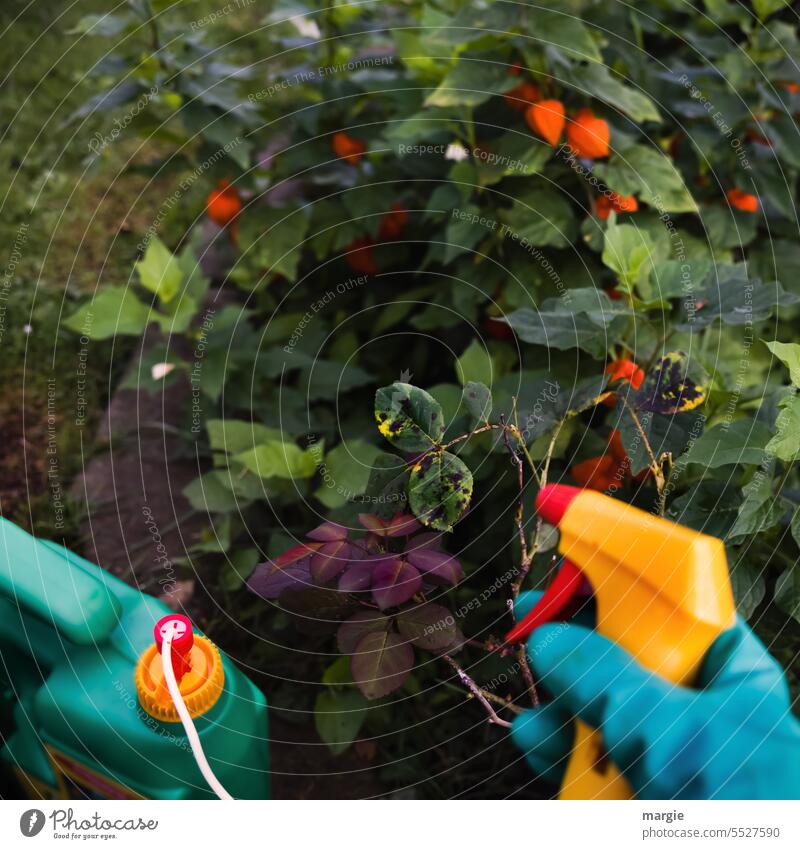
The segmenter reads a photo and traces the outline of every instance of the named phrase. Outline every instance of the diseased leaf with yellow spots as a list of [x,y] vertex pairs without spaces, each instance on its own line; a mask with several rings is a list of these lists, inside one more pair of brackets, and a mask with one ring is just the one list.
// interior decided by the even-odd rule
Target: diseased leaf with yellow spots
[[460,458],[445,451],[436,451],[428,454],[415,464],[411,471],[408,490],[410,507],[419,520],[428,526],[437,530],[450,531],[455,523],[463,516],[469,506],[473,488],[473,479],[470,471]]
[[677,351],[668,353],[659,359],[648,372],[640,388],[635,394],[633,402],[636,409],[667,415],[694,409],[706,400],[709,380],[708,376],[700,365],[690,359],[684,352]]
[[441,406],[432,396],[423,390],[406,383],[396,382],[377,391],[375,401],[375,414],[380,433],[390,442],[401,450],[411,452],[429,451],[437,447],[444,434],[445,424]]

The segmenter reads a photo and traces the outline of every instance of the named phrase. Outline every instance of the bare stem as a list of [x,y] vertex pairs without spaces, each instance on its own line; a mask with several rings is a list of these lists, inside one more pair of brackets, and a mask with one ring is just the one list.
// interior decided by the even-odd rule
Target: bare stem
[[[523,496],[524,490],[524,468],[522,460],[520,456],[514,449],[511,443],[507,429],[504,429],[503,434],[504,443],[512,458],[517,467],[518,484],[520,496],[515,517],[521,549],[521,560],[523,564],[528,562],[528,553],[524,527],[524,500]],[[501,423],[505,424],[504,417],[501,416]]]
[[448,655],[443,655],[444,659],[448,662],[455,671],[462,683],[482,705],[488,714],[488,720],[491,724],[495,724],[505,728],[511,728],[511,723],[500,718],[495,711],[487,697],[482,690],[468,674]]

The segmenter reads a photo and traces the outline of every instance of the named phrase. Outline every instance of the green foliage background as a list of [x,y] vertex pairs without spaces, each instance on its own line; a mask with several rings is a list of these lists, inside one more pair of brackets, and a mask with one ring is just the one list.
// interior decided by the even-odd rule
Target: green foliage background
[[[80,43],[105,45],[89,76],[95,93],[69,112],[67,126],[108,134],[111,121],[135,114],[119,137],[85,160],[89,171],[160,182],[165,200],[139,228],[125,263],[112,262],[63,326],[79,332],[89,312],[97,345],[158,326],[165,338],[204,344],[200,434],[187,411],[185,432],[206,460],[206,471],[185,493],[195,510],[208,517],[209,535],[187,552],[186,566],[213,571],[220,605],[243,627],[266,638],[248,651],[247,662],[284,682],[266,685],[274,708],[308,721],[316,700],[318,731],[338,754],[358,735],[380,740],[379,779],[389,789],[425,782],[420,794],[470,793],[498,763],[454,771],[415,754],[450,739],[454,761],[465,764],[464,722],[451,709],[462,700],[433,661],[420,662],[395,695],[365,709],[329,633],[298,634],[295,611],[256,599],[242,585],[260,560],[274,558],[325,518],[351,527],[368,499],[398,478],[372,414],[375,390],[399,382],[425,388],[443,412],[441,442],[469,430],[478,419],[520,416],[532,459],[549,463],[551,479],[571,483],[570,468],[605,451],[610,432],[619,429],[634,475],[653,465],[619,399],[614,409],[592,401],[606,389],[605,366],[624,352],[651,377],[663,356],[682,351],[682,375],[704,386],[701,405],[669,402],[645,411],[643,423],[662,478],[626,479],[616,496],[726,540],[737,606],[786,666],[794,692],[800,629],[800,483],[794,463],[800,453],[800,345],[795,344],[800,297],[797,214],[799,45],[795,13],[781,2],[651,0],[635,4],[567,0],[540,4],[488,2],[333,3],[323,10],[293,2],[219,9],[132,0],[119,10],[86,15],[71,33]],[[514,522],[518,482],[503,443],[486,435],[469,441],[460,454],[473,473],[470,512],[449,509],[436,529],[452,531],[445,544],[463,563],[468,579],[447,593],[452,609],[471,601],[521,557]],[[611,155],[589,164],[539,140],[505,97],[525,78],[565,105],[569,120],[587,106],[611,126]],[[194,358],[167,343],[139,371],[148,392],[190,379]],[[204,198],[224,177],[244,198],[234,246],[228,230],[207,231]],[[479,643],[501,635],[502,592],[461,625]],[[600,218],[596,200],[606,190],[637,197],[638,212]],[[366,153],[355,166],[334,156],[331,138],[340,131],[365,142]],[[381,236],[381,223],[394,202],[408,212],[400,237]],[[492,654],[473,664],[477,680],[490,683],[508,664]],[[545,582],[553,550],[543,544],[534,559],[529,586]],[[736,210],[725,199],[732,188],[758,196],[757,213]],[[368,244],[377,273],[355,271],[352,253]],[[137,135],[148,156],[113,160]],[[410,454],[426,449],[424,432],[394,445]],[[165,361],[176,367],[166,379],[151,377],[149,365]],[[556,404],[540,400],[553,384],[559,387]],[[441,713],[448,718],[440,736],[430,723]],[[201,325],[210,303],[216,311],[209,327]],[[237,641],[233,627],[219,639]]]

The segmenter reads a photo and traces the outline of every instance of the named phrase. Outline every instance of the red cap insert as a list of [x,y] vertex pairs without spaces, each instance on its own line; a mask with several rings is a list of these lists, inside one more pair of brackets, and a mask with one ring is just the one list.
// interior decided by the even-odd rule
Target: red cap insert
[[178,682],[190,668],[190,655],[194,642],[192,625],[189,618],[180,614],[169,614],[158,621],[154,628],[154,637],[157,648],[161,651],[164,639],[171,627],[173,631],[173,636],[171,644],[173,667]]
[[583,491],[581,488],[558,484],[549,484],[542,489],[537,496],[535,505],[536,511],[545,521],[554,526],[558,526],[571,502]]

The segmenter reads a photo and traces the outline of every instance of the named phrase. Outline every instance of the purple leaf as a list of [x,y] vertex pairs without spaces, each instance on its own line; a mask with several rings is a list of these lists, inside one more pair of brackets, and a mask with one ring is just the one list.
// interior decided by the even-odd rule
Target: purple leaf
[[396,557],[390,557],[377,565],[374,570],[372,584],[372,597],[381,610],[401,604],[409,599],[420,589],[422,582],[420,574],[413,566]]
[[368,590],[371,586],[374,567],[372,563],[362,562],[351,564],[340,577],[338,585],[339,590],[346,593],[361,592]]
[[362,513],[358,515],[358,520],[363,527],[369,531],[382,536],[384,531],[384,522],[376,514]]
[[417,569],[425,574],[425,578],[435,583],[455,586],[463,576],[463,571],[459,561],[447,553],[423,548],[409,552],[405,555],[408,562]]
[[283,568],[313,554],[322,547],[322,543],[302,543],[289,549],[274,559],[274,563],[277,568]]
[[388,631],[391,621],[388,617],[371,610],[362,610],[357,612],[341,624],[337,632],[337,643],[342,654],[349,655],[353,653],[359,640],[366,634],[372,632]]
[[416,535],[408,541],[404,550],[409,552],[421,549],[436,549],[440,548],[443,541],[443,534],[436,532],[427,532]]
[[348,530],[342,526],[332,522],[324,522],[315,529],[306,534],[307,538],[318,541],[327,542],[346,539],[348,534]]
[[363,546],[363,541],[359,540],[361,541],[351,543],[351,560],[356,561],[361,561],[367,556],[367,552]]
[[405,681],[413,667],[414,655],[411,645],[396,633],[385,631],[373,631],[362,636],[356,645],[351,660],[351,673],[354,681],[363,694],[370,700],[384,696],[401,686]]
[[326,583],[338,575],[346,568],[351,556],[351,546],[347,541],[340,539],[322,544],[318,552],[311,557],[310,566],[311,575],[315,582],[321,584]]
[[393,517],[385,521],[375,514],[363,513],[358,516],[360,524],[373,534],[383,538],[403,536],[407,536],[419,529],[420,525],[414,516],[410,514],[397,514]]
[[354,604],[351,597],[334,589],[311,585],[305,586],[294,586],[287,589],[281,594],[280,605],[293,616],[297,628],[304,633],[313,634],[331,634],[339,627],[339,623],[354,612]]
[[428,603],[410,608],[399,613],[397,617],[397,623],[400,633],[414,644],[420,648],[436,652],[444,652],[463,642],[463,636],[457,626],[453,615],[448,609],[441,605]]
[[247,582],[248,588],[254,593],[267,600],[277,599],[286,588],[294,587],[311,586],[310,563],[310,558],[306,558],[283,568],[279,567],[275,561],[267,561],[258,565]]
[[413,533],[419,529],[420,525],[416,518],[410,514],[398,514],[386,522],[385,533],[387,537],[407,536]]

